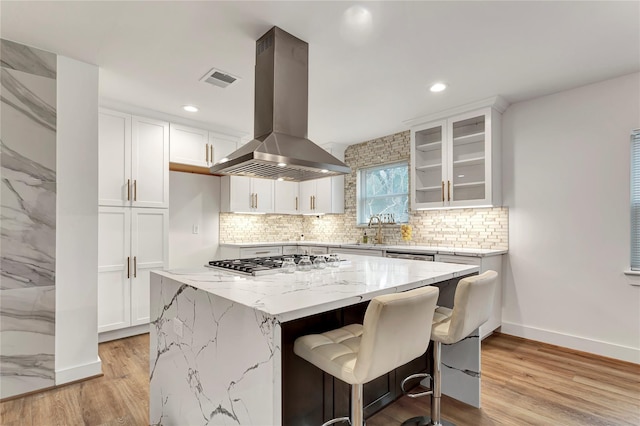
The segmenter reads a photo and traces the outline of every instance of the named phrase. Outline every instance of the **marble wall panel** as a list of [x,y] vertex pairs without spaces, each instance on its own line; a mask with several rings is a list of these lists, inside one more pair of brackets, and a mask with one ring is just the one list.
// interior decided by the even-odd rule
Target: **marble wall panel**
[[54,385],[55,323],[56,164],[56,55],[6,40],[0,40],[0,81],[1,87],[0,122],[0,229],[1,233],[0,258],[0,398],[5,398]]

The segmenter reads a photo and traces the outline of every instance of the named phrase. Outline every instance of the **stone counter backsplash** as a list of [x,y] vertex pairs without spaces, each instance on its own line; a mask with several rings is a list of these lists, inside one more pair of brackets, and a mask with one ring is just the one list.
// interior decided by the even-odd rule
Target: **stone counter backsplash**
[[[508,208],[479,208],[423,211],[413,212],[410,216],[410,224],[413,229],[413,239],[407,243],[401,240],[399,226],[383,226],[383,236],[385,244],[397,245],[401,244],[469,248],[498,249],[508,249]],[[365,230],[371,243],[376,233],[376,228],[355,227],[355,215],[349,218],[347,214],[336,215],[312,216],[280,215],[257,215],[220,213],[220,243],[235,243],[295,241],[304,233],[305,240],[328,242],[361,241]]]
[[[356,192],[357,170],[361,168],[405,160],[409,163],[410,153],[410,131],[405,131],[349,146],[345,152],[345,162],[353,171],[345,177],[345,213],[320,216],[278,215],[253,215],[224,213],[220,214],[220,243],[245,243],[255,241],[265,242],[274,241],[297,241],[302,233],[306,240],[329,242],[361,241],[365,230],[372,243],[376,232],[374,228],[356,227]],[[501,250],[508,249],[508,209],[504,207],[474,208],[439,210],[410,211],[409,222],[413,229],[412,241],[405,243],[400,239],[400,226],[383,226],[383,238],[385,244],[405,244],[470,248],[497,249]]]

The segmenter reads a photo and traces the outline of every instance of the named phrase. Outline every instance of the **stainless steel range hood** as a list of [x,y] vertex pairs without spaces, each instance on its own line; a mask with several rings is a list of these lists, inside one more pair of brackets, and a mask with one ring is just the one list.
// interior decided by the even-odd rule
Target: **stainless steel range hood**
[[209,169],[212,174],[232,175],[300,181],[351,173],[351,169],[345,164],[314,143],[307,139],[308,119],[308,44],[277,27],[273,27],[256,42],[254,139],[243,146]]

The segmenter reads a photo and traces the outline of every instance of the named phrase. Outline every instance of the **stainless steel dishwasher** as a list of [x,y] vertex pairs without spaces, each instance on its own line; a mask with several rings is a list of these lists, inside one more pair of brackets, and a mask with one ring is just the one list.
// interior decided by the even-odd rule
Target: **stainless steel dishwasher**
[[387,251],[385,257],[392,258],[397,258],[414,260],[427,261],[434,261],[434,255],[414,253],[407,253],[399,252]]

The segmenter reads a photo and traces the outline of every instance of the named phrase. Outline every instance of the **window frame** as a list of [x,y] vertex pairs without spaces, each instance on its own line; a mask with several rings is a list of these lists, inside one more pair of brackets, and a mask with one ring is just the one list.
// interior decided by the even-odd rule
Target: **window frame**
[[[386,163],[377,164],[372,166],[362,167],[357,170],[356,193],[356,226],[367,226],[369,221],[360,221],[364,220],[363,215],[363,200],[375,198],[388,198],[400,195],[406,195],[407,199],[407,204],[408,216],[410,216],[409,198],[410,192],[410,169],[409,160],[402,160]],[[407,193],[397,193],[388,195],[371,197],[364,197],[365,186],[363,177],[366,172],[391,168],[397,167],[398,166],[406,166],[407,170]],[[409,217],[407,217],[407,221],[403,222],[397,221],[395,223],[400,224],[405,223],[409,223]]]

